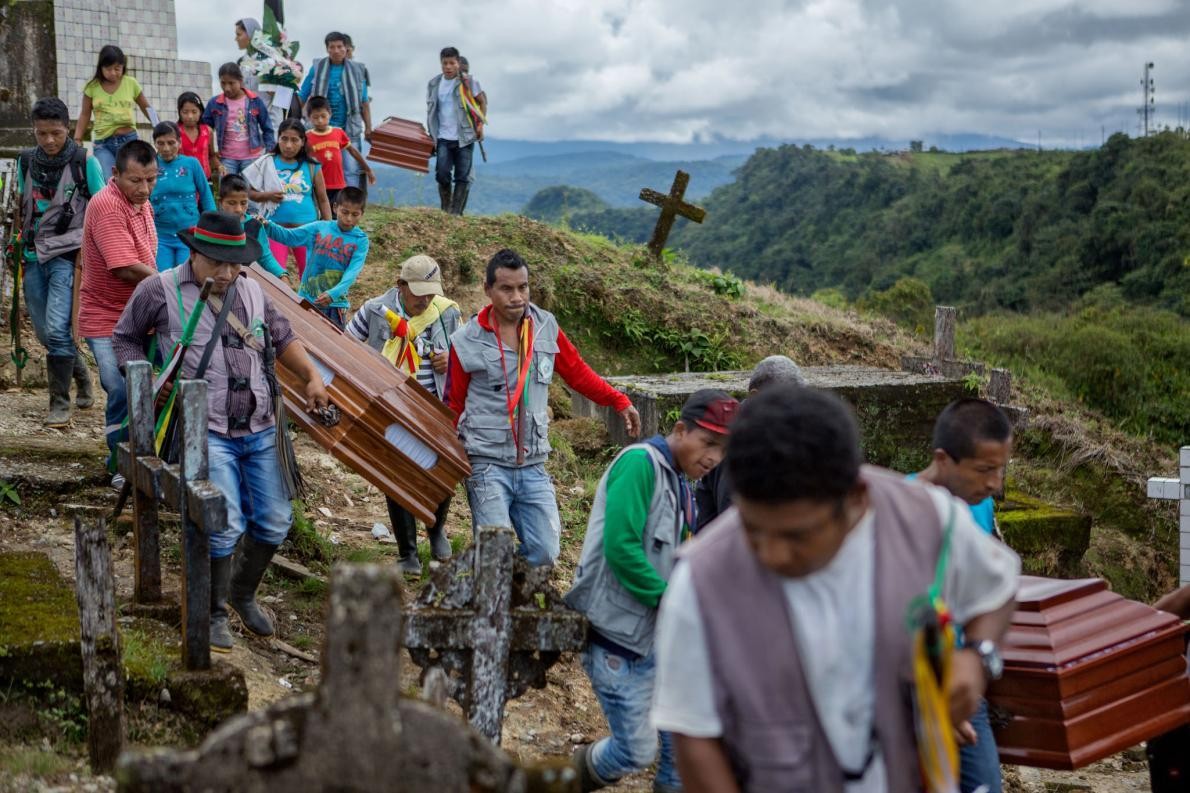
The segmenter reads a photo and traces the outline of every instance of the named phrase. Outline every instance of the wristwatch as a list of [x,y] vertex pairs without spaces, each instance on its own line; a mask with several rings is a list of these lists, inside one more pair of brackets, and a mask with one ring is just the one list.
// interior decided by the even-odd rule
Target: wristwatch
[[1002,677],[1004,669],[1004,662],[995,643],[991,640],[985,639],[978,641],[965,643],[963,648],[973,650],[978,656],[988,681],[996,681]]

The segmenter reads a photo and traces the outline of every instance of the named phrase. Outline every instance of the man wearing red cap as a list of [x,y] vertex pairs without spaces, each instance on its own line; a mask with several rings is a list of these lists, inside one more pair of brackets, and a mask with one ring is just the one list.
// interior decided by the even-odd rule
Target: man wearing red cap
[[[665,590],[679,544],[698,525],[692,483],[714,469],[723,458],[729,428],[740,403],[722,390],[704,389],[689,396],[672,431],[625,448],[612,462],[598,486],[574,584],[564,601],[587,616],[591,631],[581,659],[608,722],[612,735],[578,749],[574,757],[584,792],[604,787],[624,776],[649,767],[657,756],[658,736],[648,719],[656,670],[653,643],[658,605]],[[653,791],[681,791],[670,734],[660,734],[661,756]]]

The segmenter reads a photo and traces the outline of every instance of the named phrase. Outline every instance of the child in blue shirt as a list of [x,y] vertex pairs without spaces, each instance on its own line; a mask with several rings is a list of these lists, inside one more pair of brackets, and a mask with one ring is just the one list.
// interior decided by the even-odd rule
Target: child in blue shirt
[[240,218],[249,237],[257,240],[261,247],[261,255],[255,263],[274,276],[285,279],[287,270],[277,262],[270,249],[269,241],[262,224],[258,219],[247,217],[249,202],[247,181],[239,174],[231,174],[223,177],[220,181],[219,211],[232,214]]
[[201,211],[215,211],[215,202],[201,164],[196,158],[180,154],[180,131],[174,122],[166,121],[155,125],[153,139],[158,154],[158,176],[151,198],[158,241],[156,263],[158,271],[165,272],[189,260],[190,250],[177,235],[179,231],[187,230],[196,226]]
[[298,293],[310,301],[341,330],[345,327],[345,314],[349,306],[348,291],[364,266],[370,242],[365,232],[358,227],[366,206],[366,196],[359,187],[348,186],[339,193],[337,205],[337,220],[316,221],[294,228],[286,228],[274,222],[265,222],[265,232],[271,240],[289,246],[308,246],[309,252]]

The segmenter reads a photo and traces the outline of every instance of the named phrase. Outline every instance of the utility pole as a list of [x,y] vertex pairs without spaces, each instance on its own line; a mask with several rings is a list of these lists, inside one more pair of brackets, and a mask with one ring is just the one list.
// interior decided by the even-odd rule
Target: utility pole
[[1146,137],[1150,134],[1151,129],[1155,126],[1155,82],[1151,75],[1155,66],[1154,62],[1146,62],[1144,66],[1143,75],[1141,82],[1142,90],[1142,106],[1136,111],[1141,119],[1142,135]]

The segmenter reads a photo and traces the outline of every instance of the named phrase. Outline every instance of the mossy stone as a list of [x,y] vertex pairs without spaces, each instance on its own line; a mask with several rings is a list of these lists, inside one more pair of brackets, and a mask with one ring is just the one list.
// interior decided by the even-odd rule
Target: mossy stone
[[1053,506],[1017,491],[1009,491],[997,510],[997,518],[1006,543],[1021,555],[1024,573],[1054,577],[1078,577],[1081,563],[1090,543],[1092,521],[1091,516],[1065,508]]
[[82,668],[79,644],[80,630],[77,606],[73,590],[58,572],[53,563],[46,555],[34,552],[0,553],[0,681],[20,683],[31,680],[46,680],[78,690],[82,687]]

